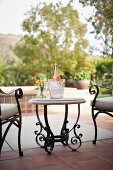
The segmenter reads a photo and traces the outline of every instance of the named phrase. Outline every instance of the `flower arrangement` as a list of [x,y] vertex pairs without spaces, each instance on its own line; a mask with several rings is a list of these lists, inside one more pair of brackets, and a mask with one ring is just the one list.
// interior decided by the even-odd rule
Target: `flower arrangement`
[[45,81],[43,80],[36,80],[36,85],[39,86],[41,91],[45,88],[44,87]]
[[35,83],[39,88],[39,95],[40,97],[44,97],[43,92],[46,79],[46,75],[44,73],[40,73],[36,72],[35,74],[35,78],[33,79],[35,79]]

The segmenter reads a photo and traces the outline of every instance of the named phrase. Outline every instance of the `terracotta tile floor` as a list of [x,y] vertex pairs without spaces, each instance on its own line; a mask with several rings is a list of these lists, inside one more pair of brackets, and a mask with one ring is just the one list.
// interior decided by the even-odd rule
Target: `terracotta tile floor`
[[[24,155],[25,156],[21,157],[18,156],[18,152],[14,151],[2,152],[0,159],[0,170],[51,170],[113,170],[113,139],[106,139],[98,141],[96,145],[93,145],[92,142],[83,142],[81,147],[75,152],[72,151],[67,147],[60,145],[55,146],[53,151],[51,155],[48,155],[43,149],[39,148],[24,150]],[[113,132],[113,119],[108,116],[102,115],[98,118],[98,122],[99,126],[100,127],[104,128]],[[85,122],[92,123],[91,115],[86,114],[85,116],[85,114],[81,116],[81,120]]]

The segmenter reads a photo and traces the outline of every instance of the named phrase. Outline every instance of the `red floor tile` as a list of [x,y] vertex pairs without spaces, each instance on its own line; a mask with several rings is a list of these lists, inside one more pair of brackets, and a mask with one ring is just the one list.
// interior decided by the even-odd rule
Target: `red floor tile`
[[[0,170],[51,170],[113,170],[113,139],[104,139],[106,140],[101,140],[97,141],[96,145],[92,144],[92,141],[88,142],[83,142],[81,146],[78,150],[77,152],[73,152],[67,147],[60,145],[55,146],[53,151],[51,155],[48,155],[45,151],[45,150],[38,147],[33,149],[28,149],[24,150],[24,155],[23,157],[19,157],[18,152],[12,151],[6,152],[2,152],[0,159]],[[113,119],[112,119],[108,116],[100,116],[98,119],[98,126],[108,130],[111,130],[113,133]],[[82,121],[93,124],[92,120],[91,115],[87,115],[83,114],[81,117],[81,121]]]
[[95,157],[95,159],[91,159],[86,161],[82,161],[78,163],[75,163],[76,167],[81,170],[112,170],[113,168],[113,164],[110,163],[110,162],[100,158],[96,159]]

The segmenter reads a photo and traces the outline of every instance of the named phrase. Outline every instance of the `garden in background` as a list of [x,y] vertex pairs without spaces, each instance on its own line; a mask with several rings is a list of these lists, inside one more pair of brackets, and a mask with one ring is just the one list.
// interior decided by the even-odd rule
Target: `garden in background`
[[[31,7],[31,9],[26,15],[26,19],[22,22],[23,35],[15,37],[16,41],[14,40],[12,44],[8,43],[8,48],[3,50],[3,45],[1,40],[0,44],[0,86],[30,86],[35,85],[34,78],[36,72],[40,73],[44,73],[48,79],[53,77],[54,69],[54,63],[57,63],[60,75],[66,80],[66,87],[73,87],[73,83],[75,75],[82,72],[90,74],[91,83],[109,86],[112,86],[112,75],[113,53],[113,12],[112,14],[113,6],[113,2],[105,0],[105,1],[81,0],[79,1],[85,6],[90,5],[95,8],[95,13],[88,20],[92,25],[94,29],[93,34],[95,34],[95,38],[99,40],[101,39],[102,47],[101,49],[94,49],[90,45],[88,41],[85,36],[87,32],[87,24],[85,24],[80,21],[79,14],[73,5],[76,1],[73,0],[68,2],[65,6],[60,2],[55,4],[40,3],[35,7]],[[100,50],[100,56],[94,56],[93,53],[94,50]],[[108,89],[107,91],[103,91],[103,93],[112,93]],[[4,37],[0,33],[0,39]]]

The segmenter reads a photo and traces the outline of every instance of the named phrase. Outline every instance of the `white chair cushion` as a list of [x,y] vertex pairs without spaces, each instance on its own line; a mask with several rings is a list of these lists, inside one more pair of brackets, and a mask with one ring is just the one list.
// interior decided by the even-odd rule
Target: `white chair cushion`
[[[95,107],[99,109],[113,112],[113,96],[109,96],[111,97],[105,97],[96,99]],[[92,106],[92,101],[91,104]]]
[[14,115],[18,113],[18,109],[17,104],[7,103],[1,103],[1,119],[4,120],[8,118],[13,116]]

